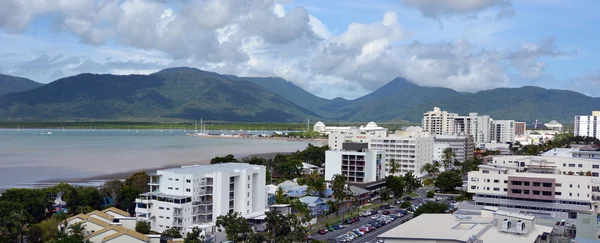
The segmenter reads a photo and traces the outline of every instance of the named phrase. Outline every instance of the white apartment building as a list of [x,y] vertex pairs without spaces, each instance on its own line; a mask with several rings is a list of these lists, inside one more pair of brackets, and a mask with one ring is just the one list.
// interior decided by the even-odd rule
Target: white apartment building
[[183,231],[197,225],[204,229],[206,225],[213,225],[217,217],[232,211],[238,212],[245,216],[265,210],[267,206],[266,185],[265,180],[266,175],[264,166],[241,163],[224,163],[222,164],[185,166],[178,168],[159,170],[151,178],[150,185],[150,192],[141,194],[139,199],[136,199],[136,215],[139,220],[145,220],[150,222],[152,231],[161,232],[173,227]]
[[394,159],[399,166],[399,172],[402,174],[409,172],[418,175],[422,173],[420,171],[422,166],[433,161],[433,146],[434,142],[433,137],[429,132],[424,132],[422,128],[410,126],[403,131],[397,132],[386,137],[371,138],[369,144],[369,150],[380,150],[385,151],[385,169],[387,173],[390,167],[389,162],[390,159]]
[[500,143],[514,143],[515,141],[515,121],[513,120],[492,120],[491,139],[491,141],[494,141]]
[[457,114],[453,113],[448,113],[447,111],[443,111],[438,107],[434,107],[435,110],[426,112],[423,115],[422,126],[423,130],[429,132],[433,135],[440,135],[455,134],[455,126],[454,124]]
[[377,124],[373,122],[369,122],[366,126],[355,127],[351,126],[345,126],[341,127],[337,126],[326,126],[323,122],[319,121],[313,126],[313,131],[319,132],[324,134],[328,134],[336,132],[344,133],[355,132],[369,133],[381,131],[387,132],[387,129],[382,127],[377,126]]
[[574,129],[574,136],[581,136],[594,137],[600,139],[600,111],[593,111],[591,116],[575,116]]
[[[388,137],[388,131],[386,128],[380,129],[374,122],[370,122],[366,127],[356,127],[346,130],[333,131],[329,133],[328,140],[328,145],[331,150],[340,150],[343,143],[353,143],[351,142],[360,143],[368,143],[371,139],[376,138]],[[373,130],[369,130],[369,128],[378,128]]]
[[346,177],[347,182],[358,183],[366,183],[381,180],[385,178],[385,151],[374,151],[368,150],[368,144],[364,143],[344,143],[344,150],[334,150],[326,151],[325,174],[325,180],[329,181],[333,180],[333,176],[340,173]]
[[524,213],[537,214],[542,212],[559,213],[564,213],[565,217],[575,218],[578,213],[598,213],[600,202],[600,161],[583,159],[571,158],[536,156],[493,156],[488,165],[481,165],[478,171],[468,172],[468,192],[477,194],[472,198],[477,205],[517,209]]
[[473,153],[475,146],[473,142],[473,138],[468,135],[434,135],[433,156],[433,160],[436,161],[441,162],[443,158],[442,159],[443,151],[447,148],[451,148],[455,155],[455,159],[461,162],[468,160],[473,158]]
[[467,134],[473,136],[474,142],[477,143],[487,143],[493,140],[491,138],[492,119],[487,115],[483,115],[481,116],[476,113],[469,113],[469,116],[459,116],[455,117],[455,127],[454,131],[457,133],[462,133]]

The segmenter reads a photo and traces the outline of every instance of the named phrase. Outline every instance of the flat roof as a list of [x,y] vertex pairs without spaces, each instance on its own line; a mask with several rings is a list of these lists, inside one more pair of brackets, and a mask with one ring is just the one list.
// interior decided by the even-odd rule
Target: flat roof
[[486,223],[475,221],[461,221],[451,214],[423,214],[378,236],[378,238],[388,239],[425,240],[450,241],[467,242],[472,235],[477,235],[479,239],[486,243],[504,243],[508,242],[515,243],[533,243],[538,236],[552,231],[552,227],[543,226],[536,224],[534,229],[528,235],[518,235],[503,233],[499,231],[492,225],[487,222]]
[[187,196],[177,195],[161,193],[147,192],[139,195],[148,196],[153,196],[169,198],[178,199],[184,199],[189,198],[192,196]]
[[228,163],[213,164],[205,165],[201,165],[183,166],[179,168],[172,168],[160,170],[158,171],[165,171],[174,173],[185,174],[201,174],[219,172],[229,172],[234,170],[238,170],[249,169],[251,170],[259,167],[261,165],[253,165],[246,163],[241,163],[232,162]]

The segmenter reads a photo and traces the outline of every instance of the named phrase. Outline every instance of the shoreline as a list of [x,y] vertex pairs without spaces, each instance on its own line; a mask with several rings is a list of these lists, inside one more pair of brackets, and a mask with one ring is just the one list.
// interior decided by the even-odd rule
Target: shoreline
[[[95,176],[80,178],[63,179],[59,178],[37,181],[28,185],[47,186],[51,184],[58,184],[62,182],[72,184],[78,184],[103,183],[110,180],[123,180],[125,179],[134,173],[144,171],[149,174],[157,171],[158,170],[181,167],[181,166],[202,165],[206,165],[210,164],[210,160],[206,161],[201,161],[187,162],[171,164],[159,167],[155,167],[138,170],[134,170],[122,172],[104,174]],[[241,159],[246,158],[257,157],[267,159],[274,158],[278,154],[289,154],[294,152],[270,152],[266,153],[263,153],[237,156],[235,157]]]

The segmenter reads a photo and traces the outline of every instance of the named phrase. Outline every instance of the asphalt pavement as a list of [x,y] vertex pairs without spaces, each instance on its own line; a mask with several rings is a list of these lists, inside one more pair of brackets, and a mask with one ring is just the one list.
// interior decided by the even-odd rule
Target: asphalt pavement
[[[323,241],[327,241],[329,239],[333,239],[354,229],[357,229],[364,225],[368,224],[371,220],[371,216],[367,217],[360,217],[361,221],[348,225],[344,225],[344,228],[332,232],[328,232],[323,235],[317,233],[312,235],[312,239]],[[359,243],[374,242],[377,236],[401,224],[402,221],[412,216],[410,214],[399,218],[383,226],[365,234],[365,235],[354,240],[352,243]],[[398,208],[393,208],[388,211],[393,212]],[[377,215],[382,215],[381,213]]]

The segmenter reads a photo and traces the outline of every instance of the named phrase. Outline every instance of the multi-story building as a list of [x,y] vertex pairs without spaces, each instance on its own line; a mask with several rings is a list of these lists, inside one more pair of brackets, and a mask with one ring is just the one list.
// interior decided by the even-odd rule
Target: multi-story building
[[545,127],[551,130],[559,132],[562,132],[563,128],[563,125],[554,120],[553,120],[548,123],[544,123]]
[[515,122],[515,135],[525,135],[526,133],[526,122]]
[[593,146],[586,145],[577,146],[573,144],[571,148],[556,148],[545,152],[541,156],[548,156],[568,158],[594,159],[600,160],[600,151],[597,151]]
[[469,116],[459,116],[455,117],[455,127],[454,131],[457,133],[462,133],[467,134],[473,136],[474,142],[477,143],[486,143],[491,141],[491,135],[492,119],[487,115],[483,115],[481,116],[476,113],[469,113]]
[[575,218],[577,213],[599,213],[600,187],[600,161],[594,160],[556,157],[534,156],[493,156],[486,165],[481,165],[478,171],[468,172],[468,193],[475,193],[473,199],[477,205],[489,206],[516,209],[526,213],[536,214],[543,212],[564,213],[564,217]]
[[343,174],[346,178],[347,182],[356,183],[365,183],[377,181],[385,178],[385,151],[373,151],[368,149],[368,143],[343,143],[343,150],[334,150],[326,151],[326,155],[325,180],[332,181],[335,174]]
[[409,172],[416,174],[420,174],[421,167],[427,163],[431,163],[433,160],[433,136],[428,132],[424,132],[422,128],[411,126],[402,131],[397,132],[386,137],[371,138],[369,144],[369,150],[381,150],[385,151],[385,169],[387,173],[390,167],[389,162],[390,159],[394,159],[399,166],[399,173],[403,174]]
[[326,126],[323,122],[319,121],[313,127],[313,131],[314,131],[326,134],[335,133],[333,132],[347,133],[356,132],[369,133],[381,131],[387,132],[387,129],[382,127],[377,126],[377,124],[373,122],[369,122],[366,126],[355,127],[351,126],[345,126],[341,127],[337,126]]
[[576,116],[574,124],[574,136],[583,136],[599,138],[600,140],[600,111],[593,111],[591,116]]
[[433,156],[433,160],[440,162],[442,161],[442,157],[443,151],[447,148],[451,148],[455,155],[455,159],[461,162],[468,160],[473,158],[473,154],[475,146],[472,136],[466,135],[434,135]]
[[422,126],[423,130],[429,132],[433,135],[442,135],[453,134],[455,133],[454,128],[455,130],[454,120],[457,114],[453,113],[449,113],[446,111],[441,111],[439,107],[434,107],[434,110],[426,112],[423,115]]
[[491,139],[491,141],[501,143],[513,143],[515,140],[515,121],[513,120],[492,120]]
[[265,210],[267,206],[266,185],[266,175],[264,166],[253,165],[242,163],[225,163],[221,164],[186,166],[178,168],[159,170],[151,177],[149,193],[140,194],[140,199],[136,199],[136,215],[139,220],[149,221],[153,231],[160,232],[170,228],[176,228],[180,230],[188,229],[195,225],[214,224],[218,216],[226,214],[231,211],[239,212],[244,216]]
[[[367,126],[359,127],[355,127],[347,130],[343,130],[333,131],[329,133],[328,140],[328,145],[331,150],[338,150],[342,148],[342,143],[350,143],[354,142],[359,143],[367,143],[373,138],[379,138],[388,136],[388,130],[385,128],[380,129],[374,122],[370,122]],[[374,127],[376,129],[370,129]]]

